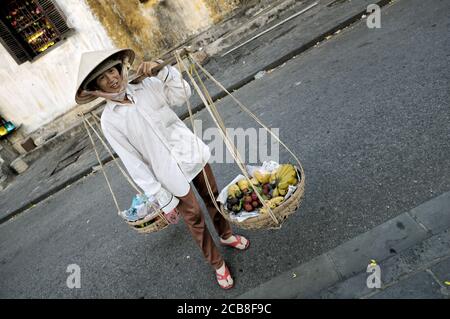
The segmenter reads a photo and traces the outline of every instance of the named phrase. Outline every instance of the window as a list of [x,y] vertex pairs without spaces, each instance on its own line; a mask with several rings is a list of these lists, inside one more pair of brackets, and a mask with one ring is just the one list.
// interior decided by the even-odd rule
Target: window
[[3,0],[0,9],[0,41],[6,49],[12,56],[18,64],[28,61],[32,61],[69,35],[72,30],[67,26],[65,17],[61,11],[52,0]]

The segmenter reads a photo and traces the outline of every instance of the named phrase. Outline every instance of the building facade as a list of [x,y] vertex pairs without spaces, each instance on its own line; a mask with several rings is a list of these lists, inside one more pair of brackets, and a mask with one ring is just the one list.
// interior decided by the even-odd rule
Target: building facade
[[[55,130],[60,131],[76,121],[76,106],[74,96],[78,66],[82,53],[87,51],[126,47],[131,47],[136,51],[139,59],[150,59],[201,32],[207,29],[228,15],[240,5],[241,0],[49,0],[3,0],[0,6],[0,106],[0,115],[20,128],[11,141],[19,152],[24,152],[20,145],[28,135],[38,132],[43,127],[55,124]],[[95,102],[83,108],[91,107]],[[43,142],[35,140],[36,144]]]

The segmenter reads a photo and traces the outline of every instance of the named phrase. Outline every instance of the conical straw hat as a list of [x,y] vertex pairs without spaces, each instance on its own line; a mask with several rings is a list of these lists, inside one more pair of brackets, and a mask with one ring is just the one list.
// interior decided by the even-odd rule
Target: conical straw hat
[[130,49],[113,49],[111,50],[107,50],[95,51],[87,52],[82,54],[78,72],[77,87],[75,98],[75,101],[79,104],[85,104],[94,100],[96,97],[91,95],[87,96],[81,96],[80,94],[82,90],[87,83],[85,82],[90,76],[93,71],[101,64],[106,60],[110,58],[114,58],[119,60],[123,60],[125,56],[128,56],[130,65],[133,63],[135,55],[134,51]]

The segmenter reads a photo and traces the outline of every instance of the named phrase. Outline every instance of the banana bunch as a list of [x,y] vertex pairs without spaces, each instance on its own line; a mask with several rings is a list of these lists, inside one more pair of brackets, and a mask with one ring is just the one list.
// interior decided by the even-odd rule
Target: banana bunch
[[271,174],[267,172],[262,172],[258,170],[255,170],[253,176],[258,180],[260,184],[264,184],[269,183],[270,178]]
[[233,184],[228,187],[228,196],[232,198],[241,197],[242,193],[238,185],[237,184]]
[[[280,205],[283,202],[284,198],[283,196],[278,196],[276,197],[271,198],[273,199],[268,200],[265,202],[270,209],[273,209]],[[268,212],[267,208],[264,207],[260,209],[260,213],[265,214],[263,213],[268,213]]]
[[258,186],[260,183],[256,177],[252,177],[250,180],[252,185],[254,186]]
[[242,192],[247,192],[249,189],[249,184],[247,180],[246,179],[243,179],[239,180],[237,184],[239,188]]
[[297,173],[293,165],[289,164],[281,164],[279,168],[271,173],[270,180],[271,183],[276,184],[276,188],[273,191],[273,197],[286,195],[289,185],[293,185],[297,184]]

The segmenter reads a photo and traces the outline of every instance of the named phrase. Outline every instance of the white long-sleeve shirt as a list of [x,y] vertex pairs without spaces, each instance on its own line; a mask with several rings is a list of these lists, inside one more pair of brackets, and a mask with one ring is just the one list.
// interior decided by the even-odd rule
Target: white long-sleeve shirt
[[177,197],[184,196],[188,193],[191,180],[200,172],[211,156],[209,147],[187,127],[170,107],[175,106],[180,106],[186,102],[186,95],[181,81],[184,81],[188,98],[191,94],[190,84],[181,79],[179,71],[171,66],[165,66],[156,77],[149,77],[140,83],[135,85],[129,84],[127,88],[127,96],[135,102],[131,104],[123,104],[108,100],[101,117],[101,126],[106,139],[122,161],[133,180],[147,194],[155,196],[164,212],[168,212],[177,206],[179,201]]

